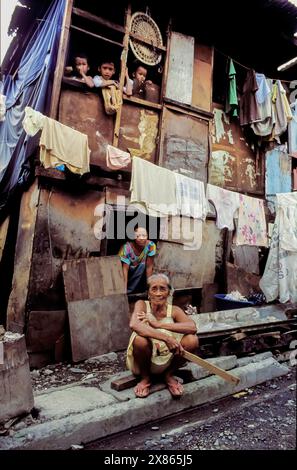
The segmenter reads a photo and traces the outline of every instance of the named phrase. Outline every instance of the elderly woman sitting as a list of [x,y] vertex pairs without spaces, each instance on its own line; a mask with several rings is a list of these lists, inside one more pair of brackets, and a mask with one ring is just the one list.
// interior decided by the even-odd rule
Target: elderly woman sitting
[[186,315],[181,308],[168,303],[171,287],[168,277],[163,274],[154,274],[148,278],[148,301],[137,300],[130,322],[130,327],[133,331],[129,343],[127,353],[127,367],[136,375],[140,375],[141,379],[134,390],[137,397],[143,398],[149,396],[152,374],[164,374],[165,381],[172,396],[177,397],[183,395],[183,386],[173,377],[174,371],[184,363],[182,355],[184,349],[194,353],[198,346],[198,339],[196,333],[196,326],[193,320]]

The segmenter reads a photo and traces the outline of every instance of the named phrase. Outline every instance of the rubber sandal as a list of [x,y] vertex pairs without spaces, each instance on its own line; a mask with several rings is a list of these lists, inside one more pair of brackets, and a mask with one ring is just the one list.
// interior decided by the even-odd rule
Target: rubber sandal
[[137,391],[139,384],[134,388],[134,392],[136,396],[136,397],[141,398],[146,398],[150,393],[150,389],[151,385],[150,383],[142,387],[141,391]]
[[176,383],[168,384],[167,382],[167,387],[172,396],[172,397],[177,398],[181,397],[183,395],[184,391],[184,389],[182,385],[177,381]]

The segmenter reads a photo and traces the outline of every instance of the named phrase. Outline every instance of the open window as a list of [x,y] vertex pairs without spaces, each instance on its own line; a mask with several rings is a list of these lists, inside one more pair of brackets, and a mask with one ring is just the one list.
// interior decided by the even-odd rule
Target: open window
[[143,227],[147,230],[149,239],[154,242],[157,243],[160,231],[160,218],[149,216],[133,208],[121,207],[113,205],[105,205],[104,224],[102,228],[103,234],[101,244],[100,255],[103,256],[117,255],[122,245],[129,240],[133,239],[134,230],[136,226]]

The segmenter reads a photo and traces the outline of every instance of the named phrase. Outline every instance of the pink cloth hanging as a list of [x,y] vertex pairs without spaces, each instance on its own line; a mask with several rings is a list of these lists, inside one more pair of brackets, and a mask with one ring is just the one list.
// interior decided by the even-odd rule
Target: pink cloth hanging
[[124,168],[126,168],[131,162],[131,158],[130,154],[110,145],[107,145],[106,150],[106,161],[107,167],[113,170],[118,170]]

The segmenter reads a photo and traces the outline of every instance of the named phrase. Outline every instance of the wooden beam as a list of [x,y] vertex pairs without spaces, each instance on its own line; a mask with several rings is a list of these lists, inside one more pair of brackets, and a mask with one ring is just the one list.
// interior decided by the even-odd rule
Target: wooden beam
[[142,106],[144,107],[156,109],[160,110],[162,109],[162,105],[145,100],[140,99],[133,96],[129,97],[125,96],[124,95],[123,100],[127,102],[131,102]]
[[207,119],[208,121],[212,119],[213,119],[214,115],[212,112],[209,112],[195,106],[184,104],[168,98],[164,97],[164,101],[169,109],[173,109],[180,112],[185,112],[190,115],[203,119]]
[[[88,186],[106,187],[115,188],[118,190],[122,190],[128,193],[130,184],[129,180],[119,180],[110,178],[103,176],[98,176],[89,174],[78,180],[80,185],[84,184]],[[53,168],[46,169],[38,165],[35,170],[35,175],[44,178],[52,180],[62,181],[69,182],[69,180],[65,174],[65,173]]]
[[162,108],[161,115],[159,121],[158,128],[158,132],[157,149],[156,153],[157,157],[156,158],[158,165],[162,166],[163,160],[163,146],[165,137],[164,133],[165,123],[165,113],[166,111],[163,105],[167,81],[169,65],[170,46],[171,30],[171,19],[168,24],[167,31],[166,45],[167,49],[167,53],[165,59],[164,71],[163,72],[161,88],[160,97],[160,101],[162,104]]
[[59,47],[54,78],[49,116],[55,120],[57,116],[59,100],[61,87],[61,83],[64,72],[65,61],[69,35],[69,30],[71,22],[71,18],[73,5],[73,0],[66,0],[66,4],[61,32]]
[[[129,35],[131,23],[131,4],[129,4],[126,12],[125,25],[125,34],[123,42],[123,49],[121,57],[121,62],[120,79],[119,88],[121,93],[123,94],[124,80],[125,82],[126,66],[128,53],[129,43]],[[121,121],[122,107],[124,105],[121,105],[117,112],[116,117],[114,131],[113,142],[113,146],[118,147],[120,123]]]
[[86,11],[82,10],[78,8],[73,8],[73,14],[84,18],[93,22],[101,25],[106,27],[120,32],[124,34],[126,29],[122,26],[107,20],[99,16],[95,15],[92,14]]
[[1,261],[5,245],[6,241],[9,224],[10,217],[8,215],[5,220],[3,222],[0,227],[0,261]]
[[134,386],[137,385],[138,381],[138,380],[135,376],[131,374],[132,375],[118,379],[113,380],[111,383],[111,388],[117,391],[121,391]]
[[71,29],[77,30],[83,33],[91,36],[109,43],[111,43],[122,48],[123,46],[123,44],[113,40],[107,38],[94,33],[88,31],[82,28],[76,27],[78,26],[71,25]]
[[[77,8],[73,8],[73,14],[84,18],[108,28],[118,31],[125,34],[125,28],[122,26],[107,20],[101,17]],[[134,33],[129,32],[129,36],[134,39],[153,48],[165,52],[167,47],[155,45],[152,41],[146,40],[142,37]]]
[[233,383],[237,385],[240,381],[240,379],[232,374],[229,373],[224,370],[205,360],[187,351],[183,351],[183,357],[188,360],[195,363],[200,366],[214,374],[219,376],[225,380],[229,382]]
[[21,203],[17,239],[15,252],[14,269],[14,273],[12,283],[12,288],[8,303],[7,314],[7,329],[14,332],[23,333],[26,322],[26,305],[30,282],[30,277],[32,266],[33,245],[35,237],[35,230],[37,218],[40,193],[36,179],[28,191],[23,193]]

